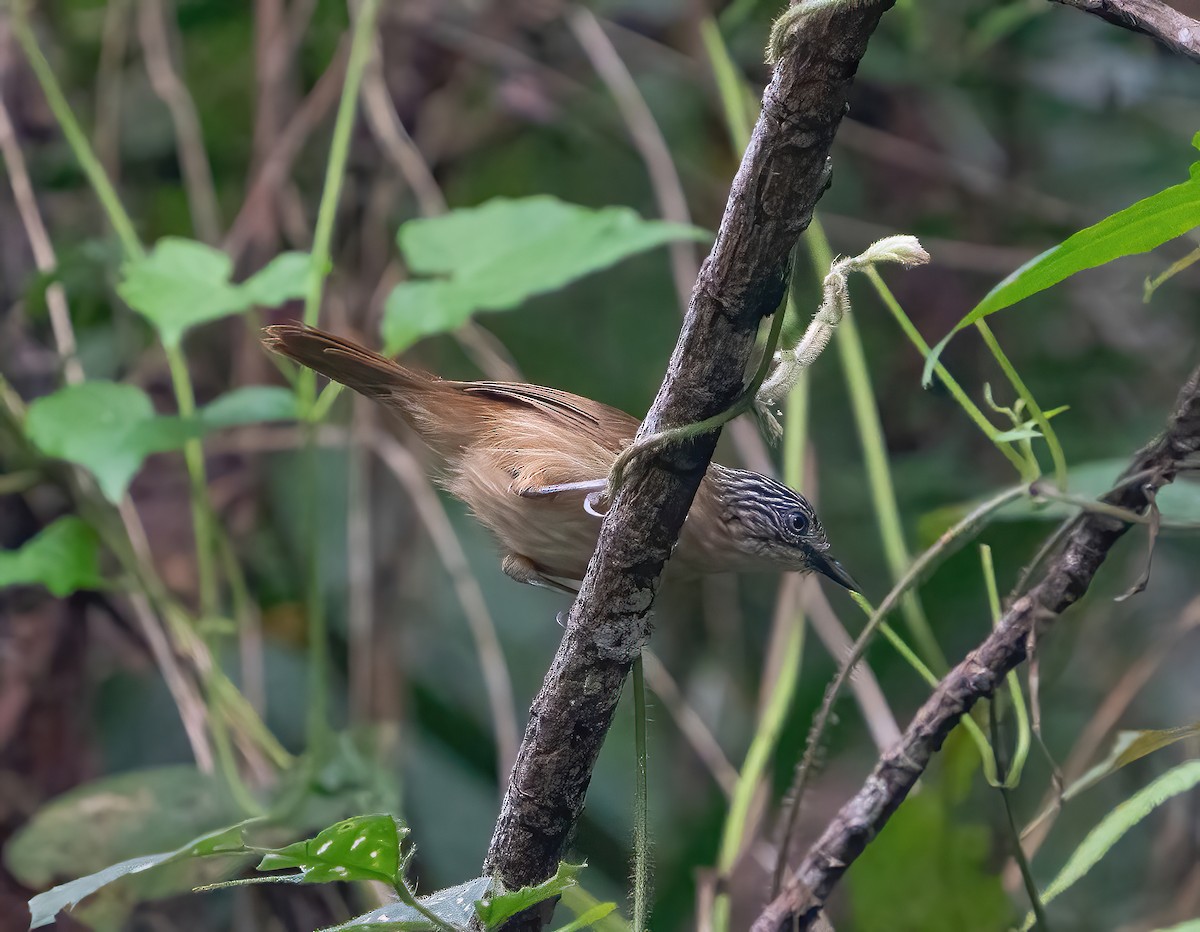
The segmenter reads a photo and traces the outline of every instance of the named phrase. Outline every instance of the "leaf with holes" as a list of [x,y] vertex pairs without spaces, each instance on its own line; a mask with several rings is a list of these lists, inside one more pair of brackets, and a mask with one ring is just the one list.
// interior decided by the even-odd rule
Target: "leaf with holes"
[[191,327],[242,312],[256,305],[276,305],[304,295],[312,260],[307,254],[287,253],[279,255],[261,271],[242,284],[231,283],[233,266],[229,257],[219,250],[196,241],[174,237],[158,240],[150,254],[126,262],[117,290],[123,300],[152,324],[165,345],[178,348],[186,331]]
[[61,599],[80,589],[97,589],[105,586],[98,568],[98,539],[91,527],[77,517],[67,516],[52,523],[18,549],[10,551],[0,551],[0,587],[24,584],[42,586]]
[[296,868],[300,873],[277,878],[296,882],[317,883],[341,881],[374,880],[393,886],[397,883],[403,862],[400,851],[401,842],[409,832],[408,828],[388,814],[374,814],[347,819],[320,832],[315,837],[264,853],[257,870],[268,871]]
[[36,400],[29,406],[25,424],[26,436],[44,455],[69,461],[88,470],[95,478],[106,497],[115,503],[121,499],[145,458],[152,453],[178,449],[188,440],[203,433],[203,423],[169,416],[156,416],[150,398],[137,386],[103,381],[91,381],[66,387]]
[[519,199],[497,198],[476,207],[456,210],[441,217],[409,221],[400,228],[396,239],[410,271],[419,278],[398,285],[386,301],[383,325],[383,339],[390,353],[402,351],[422,336],[457,329],[476,311],[513,309],[531,296],[550,292],[636,254],[676,240],[706,240],[711,234],[693,226],[645,220],[628,207],[592,209],[570,204],[545,195]]

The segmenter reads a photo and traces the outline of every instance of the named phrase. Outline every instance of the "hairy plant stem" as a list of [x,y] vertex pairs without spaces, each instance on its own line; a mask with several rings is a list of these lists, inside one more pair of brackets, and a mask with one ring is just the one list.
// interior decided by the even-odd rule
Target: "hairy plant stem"
[[633,692],[635,748],[635,782],[633,832],[634,862],[633,885],[633,932],[647,932],[651,891],[650,868],[651,856],[648,817],[646,706],[642,656],[639,655],[634,661],[631,673]]

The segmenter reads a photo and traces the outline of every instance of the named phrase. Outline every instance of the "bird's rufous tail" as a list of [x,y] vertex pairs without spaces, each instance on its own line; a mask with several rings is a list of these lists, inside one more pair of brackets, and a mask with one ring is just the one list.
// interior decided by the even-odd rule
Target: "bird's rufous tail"
[[397,411],[435,451],[445,457],[453,456],[461,447],[462,440],[446,421],[445,413],[461,405],[463,396],[456,383],[444,381],[406,368],[390,359],[346,338],[302,324],[283,324],[265,328],[263,342],[266,347]]

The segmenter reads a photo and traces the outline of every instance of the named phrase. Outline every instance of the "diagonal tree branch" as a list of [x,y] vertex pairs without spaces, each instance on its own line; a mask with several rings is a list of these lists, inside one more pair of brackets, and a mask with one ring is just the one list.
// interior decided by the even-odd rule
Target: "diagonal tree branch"
[[[907,795],[951,730],[978,700],[989,696],[1027,655],[1028,647],[1062,612],[1082,596],[1110,550],[1130,525],[1108,514],[1086,511],[1068,526],[1061,549],[1049,563],[1040,581],[1012,604],[993,633],[945,677],[914,718],[899,744],[882,756],[858,793],[842,807],[818,841],[812,846],[782,893],[757,918],[751,932],[785,932],[809,928],[838,880],[880,830]],[[1200,446],[1200,370],[1196,369],[1182,389],[1165,432],[1137,453],[1117,486],[1102,501],[1141,514],[1151,507],[1156,490],[1171,482],[1180,470],[1196,466]]]
[[[878,21],[895,0],[807,0],[818,12],[801,10],[783,45],[754,134],[735,178],[713,250],[701,269],[665,380],[638,436],[702,420],[726,410],[740,393],[761,321],[777,309],[786,288],[788,256],[830,180],[829,152],[855,72]],[[568,619],[563,640],[533,707],[484,866],[510,889],[547,880],[565,853],[580,814],[593,767],[630,668],[650,634],[649,612],[660,576],[717,442],[716,431],[645,457],[615,497],[601,531],[598,547]],[[548,919],[547,910],[534,910],[509,922],[507,929],[540,929]]]
[[1123,28],[1152,37],[1173,52],[1200,63],[1200,22],[1185,15],[1160,0],[1050,0],[1055,3],[1085,11]]

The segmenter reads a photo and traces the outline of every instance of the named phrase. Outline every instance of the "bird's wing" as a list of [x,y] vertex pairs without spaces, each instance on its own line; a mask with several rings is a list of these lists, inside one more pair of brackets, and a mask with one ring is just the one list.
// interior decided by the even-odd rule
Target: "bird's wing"
[[476,381],[458,384],[464,393],[483,395],[496,400],[532,408],[561,423],[566,427],[578,430],[603,447],[616,451],[622,448],[635,434],[640,423],[637,419],[612,407],[557,389],[523,383]]

